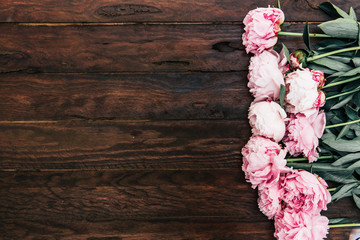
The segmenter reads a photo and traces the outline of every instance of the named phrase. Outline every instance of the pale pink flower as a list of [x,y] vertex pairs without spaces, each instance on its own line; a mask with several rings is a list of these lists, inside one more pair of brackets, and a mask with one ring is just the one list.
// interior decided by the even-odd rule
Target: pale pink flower
[[286,112],[282,109],[280,105],[275,102],[264,101],[258,102],[251,104],[248,116],[250,125],[252,128],[252,132],[254,135],[258,135],[266,137],[273,139],[277,142],[281,141],[284,136],[285,132],[285,123],[284,121],[286,117]]
[[282,208],[281,203],[283,196],[283,190],[281,187],[280,182],[270,185],[263,185],[261,189],[259,189],[259,193],[258,204],[260,211],[270,219],[271,219],[280,212]]
[[249,80],[248,85],[250,91],[254,97],[256,102],[259,101],[265,100],[269,98],[274,101],[279,99],[280,85],[284,85],[284,76],[282,71],[286,68],[281,58],[277,52],[273,50],[265,51],[252,57],[251,57],[250,61],[248,79]]
[[293,210],[296,212],[306,212],[314,215],[319,214],[321,210],[327,210],[327,205],[331,200],[331,196],[327,188],[328,187],[325,181],[318,176],[304,170],[294,170],[293,173],[287,174],[283,181],[282,186],[284,191],[283,204],[285,207]]
[[319,99],[319,96],[322,97],[318,90],[319,85],[321,85],[321,82],[319,82],[319,71],[314,72],[309,69],[299,69],[295,71],[290,73],[289,73],[285,79],[286,89],[287,87],[287,93],[285,97],[286,107],[287,112],[294,113],[303,113],[307,116],[309,116],[317,111],[321,106]]
[[277,183],[282,172],[289,172],[290,170],[286,165],[286,150],[283,150],[278,143],[272,141],[272,140],[259,136],[252,136],[248,142],[242,150],[243,162],[242,169],[245,173],[245,177],[247,181],[251,183],[253,188],[259,187],[261,189],[264,184],[270,185]]
[[284,13],[280,9],[276,8],[257,8],[249,12],[244,19],[245,28],[245,32],[242,37],[243,43],[246,47],[247,54],[250,52],[255,54],[260,53],[265,50],[270,49],[275,45],[278,39],[277,36],[280,30],[280,26],[284,21]]
[[317,214],[313,215],[310,213],[302,211],[303,212],[295,212],[286,208],[284,211],[279,214],[275,217],[275,231],[274,236],[279,240],[321,240],[325,238],[328,232],[329,227],[328,225],[329,221],[327,217]]
[[326,120],[324,111],[319,113],[315,113],[309,117],[307,117],[303,114],[291,114],[286,123],[286,133],[283,142],[291,155],[296,156],[302,154],[309,159],[309,162],[313,162],[317,160],[318,155],[317,148],[319,143],[319,139],[322,135],[325,128]]

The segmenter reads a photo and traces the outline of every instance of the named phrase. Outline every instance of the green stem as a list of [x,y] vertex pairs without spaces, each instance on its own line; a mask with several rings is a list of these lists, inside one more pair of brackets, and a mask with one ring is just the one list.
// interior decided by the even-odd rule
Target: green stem
[[328,97],[325,99],[328,100],[333,99],[339,97],[350,94],[354,93],[358,91],[360,91],[360,89],[354,89],[354,90],[343,93],[342,93]]
[[347,227],[360,227],[360,223],[351,223],[347,224],[337,224],[329,225],[330,228],[334,228]]
[[352,51],[360,50],[360,46],[358,46],[356,47],[346,48],[333,51],[322,54],[317,55],[312,57],[307,58],[307,62],[310,62],[324,57],[336,54],[345,52]]
[[356,120],[348,122],[342,123],[331,125],[325,126],[326,129],[337,127],[348,125],[360,122],[360,119],[359,119],[357,120]]
[[335,191],[337,189],[335,188],[328,188],[327,190],[330,192]]
[[335,86],[350,82],[360,79],[360,76],[356,76],[358,77],[354,77],[349,79],[343,80],[338,82],[330,83],[324,86],[322,89]]
[[[293,162],[304,161],[308,161],[308,158],[304,158],[306,157],[302,158],[290,158],[286,159],[288,163],[289,162]],[[318,160],[321,159],[333,159],[333,156],[321,156],[317,158]]]
[[[297,36],[302,37],[303,35],[302,33],[292,32],[287,32],[281,31],[277,34],[279,35],[286,36]],[[313,33],[308,35],[311,37],[321,37],[326,38],[331,37],[331,36],[324,34],[319,34]]]

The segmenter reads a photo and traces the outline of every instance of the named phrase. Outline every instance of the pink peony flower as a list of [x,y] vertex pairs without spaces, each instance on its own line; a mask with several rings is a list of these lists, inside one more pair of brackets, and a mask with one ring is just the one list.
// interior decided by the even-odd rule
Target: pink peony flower
[[294,170],[293,173],[289,173],[284,179],[282,185],[284,192],[283,202],[284,206],[295,211],[297,213],[302,211],[311,214],[315,215],[319,214],[321,210],[327,210],[327,205],[331,200],[331,195],[327,189],[327,185],[325,181],[318,176],[310,173],[304,170]]
[[258,135],[266,137],[273,139],[277,142],[281,141],[284,136],[285,132],[285,123],[284,121],[286,117],[286,112],[282,109],[280,105],[275,102],[262,101],[262,102],[253,103],[250,107],[248,116],[250,124],[252,128],[253,135]]
[[277,35],[280,30],[280,26],[284,21],[284,13],[280,9],[276,8],[257,8],[249,12],[244,19],[245,28],[245,32],[242,37],[243,43],[246,47],[247,54],[250,52],[255,54],[271,48],[276,44],[277,40]]
[[285,98],[285,102],[287,103],[286,108],[287,112],[294,113],[303,113],[307,116],[311,115],[317,111],[321,105],[319,105],[319,94],[318,89],[320,82],[318,82],[319,78],[319,71],[314,72],[309,69],[299,69],[295,71],[288,74],[285,80],[287,91]]
[[273,50],[269,51],[265,51],[252,57],[251,57],[250,61],[248,79],[249,81],[248,86],[255,99],[256,102],[266,100],[269,98],[274,101],[279,99],[280,84],[284,84],[284,78],[282,70],[285,68],[286,63],[284,64],[278,53]]
[[290,170],[286,165],[286,150],[283,150],[278,143],[274,142],[269,139],[259,136],[252,136],[248,142],[242,150],[243,160],[242,170],[245,172],[245,177],[247,181],[251,183],[253,188],[259,187],[261,189],[264,184],[271,185],[278,182],[281,172],[289,172]]
[[325,239],[329,228],[328,224],[329,222],[328,218],[319,214],[313,215],[310,213],[302,211],[298,213],[287,209],[275,217],[275,231],[274,236],[279,240],[320,240]]
[[279,182],[275,183],[277,184],[267,185],[263,185],[261,189],[259,189],[259,193],[258,204],[260,211],[270,219],[271,219],[280,212],[282,208],[281,203],[283,196],[283,190]]
[[286,133],[283,139],[283,143],[285,144],[287,149],[291,155],[296,156],[302,154],[309,159],[309,162],[313,162],[316,161],[319,155],[316,149],[317,149],[319,143],[319,139],[322,135],[325,128],[326,121],[325,112],[320,112],[307,117],[303,114],[291,114],[289,118],[286,122]]

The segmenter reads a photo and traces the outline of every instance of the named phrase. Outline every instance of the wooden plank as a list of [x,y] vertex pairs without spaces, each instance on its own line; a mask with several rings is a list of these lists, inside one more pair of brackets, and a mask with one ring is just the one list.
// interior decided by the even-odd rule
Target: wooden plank
[[[251,239],[264,240],[275,239],[273,236],[274,229],[272,221],[256,222],[245,222],[240,219],[234,218],[219,218],[207,217],[204,218],[166,219],[144,220],[115,220],[103,222],[79,221],[71,221],[61,222],[55,219],[43,221],[39,220],[13,220],[0,223],[0,228],[4,240],[21,240],[35,239],[88,240],[101,240],[105,239],[112,240],[144,240],[153,239],[162,240],[207,239],[218,240],[231,239],[236,240]],[[326,239],[329,240],[340,240],[344,239],[355,240],[356,229],[344,228],[338,228],[336,229],[330,229]]]
[[218,240],[231,239],[236,240],[249,239],[249,237],[259,240],[267,240],[272,239],[273,233],[273,225],[271,221],[253,223],[245,222],[237,218],[215,218],[208,217],[204,218],[165,219],[144,220],[142,219],[134,220],[117,220],[93,222],[85,220],[81,221],[71,221],[61,222],[56,219],[43,221],[39,220],[22,220],[8,221],[0,223],[0,228],[4,240],[13,239],[25,240],[33,239],[90,240],[147,240],[151,239],[162,240],[209,239]]
[[[241,37],[244,29],[239,25],[136,25],[112,26],[40,26],[0,25],[1,34],[0,39],[0,72],[75,72],[146,72],[151,71],[155,72],[204,71],[238,71],[247,70],[250,56],[243,49]],[[298,37],[282,37],[279,41],[286,42],[289,49],[295,49],[303,47],[302,38]],[[290,31],[302,32],[303,24],[294,24],[286,29]]]
[[[34,172],[0,172],[0,229],[2,233],[6,233],[5,237],[17,236],[21,239],[30,239],[36,237],[55,237],[59,239],[87,239],[91,237],[119,237],[125,239],[183,239],[186,235],[190,238],[207,238],[221,239],[225,236],[231,236],[235,239],[243,239],[247,236],[260,237],[255,239],[268,239],[273,233],[273,222],[269,220],[258,210],[256,200],[257,194],[244,179],[243,173],[239,169],[209,170],[132,171]],[[330,218],[339,217],[359,218],[360,214],[349,197],[333,204],[328,205],[329,210],[322,213]],[[338,236],[349,236],[351,229],[343,228],[341,229],[331,229],[328,239],[342,239]]]
[[245,118],[252,98],[247,87],[247,72],[230,72],[228,73],[162,74],[6,74],[1,77],[0,86],[0,120],[52,120],[80,118],[85,119],[163,119],[234,119]]
[[[87,177],[71,175],[70,181],[75,182],[75,186],[69,186],[65,183],[67,178],[61,178],[56,172],[50,178],[61,180],[51,187],[47,182],[42,184],[45,179],[38,181],[31,181],[31,187],[21,187],[21,181],[0,189],[0,220],[16,220],[20,219],[33,220],[49,220],[56,219],[64,221],[80,221],[85,219],[89,221],[103,221],[133,219],[162,218],[179,218],[199,216],[230,217],[238,217],[244,220],[253,221],[262,221],[267,219],[257,210],[257,193],[251,189],[250,185],[245,182],[243,176],[233,182],[235,176],[243,175],[238,168],[237,171],[226,171],[222,173],[218,171],[208,171],[202,172],[198,170],[198,176],[206,178],[190,185],[186,179],[183,184],[181,180],[188,176],[189,172],[174,171],[152,172],[147,172],[132,174],[128,171],[119,172],[116,176],[117,181],[107,185],[103,183],[108,181],[106,172],[104,176],[90,172],[87,175],[97,179],[91,181],[84,186],[82,182],[87,181]],[[171,183],[172,177],[177,178],[178,184]],[[234,175],[231,177],[223,177],[225,173]],[[33,173],[29,173],[27,178],[31,178]],[[212,180],[215,176],[221,178],[217,180]],[[158,177],[153,180],[149,175]],[[43,175],[49,180],[49,175]]]
[[240,167],[240,149],[248,140],[250,133],[247,120],[229,121],[178,121],[156,122],[90,121],[30,122],[0,122],[0,169],[96,169],[109,168],[132,169],[156,168],[167,169],[215,168]]
[[[38,0],[40,1],[32,0],[28,1],[2,0],[0,10],[0,22],[192,22],[207,21],[211,22],[216,21],[242,21],[248,11],[257,7],[266,7],[269,5],[275,6],[276,1],[263,0],[255,1],[245,1],[227,0],[223,1],[209,0],[200,0],[196,1],[184,0],[173,1],[159,0],[138,0],[128,1],[104,0],[100,1],[92,0],[77,0],[75,5],[72,1]],[[286,15],[288,21],[322,21],[330,19],[323,13],[316,7],[324,0],[301,0],[297,1],[283,0],[281,2],[282,8]],[[333,0],[332,2],[347,11],[351,5],[356,9],[360,7],[360,2],[353,0],[349,1],[341,0]]]

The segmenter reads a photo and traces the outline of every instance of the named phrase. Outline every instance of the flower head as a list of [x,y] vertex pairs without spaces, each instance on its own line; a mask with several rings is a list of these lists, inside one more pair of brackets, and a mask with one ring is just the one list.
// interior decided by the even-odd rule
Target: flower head
[[260,188],[258,192],[259,192],[258,204],[260,211],[270,219],[271,219],[279,213],[282,209],[281,203],[283,196],[283,190],[281,187],[280,181],[271,185],[266,185],[266,184],[261,188]]
[[321,84],[318,80],[321,80],[321,78],[319,79],[319,71],[314,72],[309,69],[299,69],[287,75],[285,79],[286,89],[287,87],[287,93],[285,97],[286,104],[286,108],[287,112],[294,113],[302,113],[309,116],[318,111],[321,104],[319,104],[319,95],[318,88]]
[[318,154],[316,149],[317,149],[319,143],[319,139],[322,135],[325,128],[326,120],[324,111],[319,113],[315,113],[309,117],[307,117],[303,114],[291,114],[289,118],[286,122],[286,133],[283,139],[283,143],[285,144],[287,149],[291,155],[297,156],[300,154],[302,154],[309,159],[309,162],[313,162],[317,160]]
[[265,51],[252,57],[251,57],[250,61],[248,78],[249,80],[248,86],[256,101],[260,101],[265,100],[269,98],[274,101],[279,99],[280,86],[285,84],[283,74],[281,70],[283,67],[283,63],[281,58],[278,53],[273,50],[269,51]]
[[327,205],[331,200],[331,195],[327,189],[327,185],[325,181],[318,176],[304,170],[294,170],[293,173],[287,174],[283,181],[282,185],[284,192],[283,203],[285,207],[292,210],[297,213],[300,212],[306,212],[310,214],[315,215],[319,214],[321,210],[327,210]]
[[275,217],[275,232],[274,236],[279,240],[321,240],[325,238],[328,232],[329,227],[328,225],[329,221],[326,217],[319,214],[313,215],[307,212],[295,212],[289,209],[285,209],[284,211],[279,214]]
[[280,173],[290,172],[290,168],[286,167],[286,162],[285,158],[286,154],[286,150],[282,149],[279,144],[269,139],[259,136],[252,136],[248,142],[242,150],[243,160],[242,170],[245,172],[245,178],[251,183],[253,188],[259,187],[261,190],[266,184],[267,188],[273,184],[277,184],[280,177]]
[[284,21],[284,13],[280,9],[276,8],[257,8],[249,12],[244,19],[245,28],[245,32],[242,37],[243,43],[246,47],[247,54],[250,52],[255,54],[271,48],[276,44],[277,40],[277,35],[280,30],[280,26]]
[[251,125],[253,134],[262,136],[267,137],[273,139],[277,142],[281,141],[284,136],[285,132],[285,123],[284,121],[286,117],[286,112],[282,109],[280,105],[274,102],[263,101],[261,102],[253,103],[250,107],[248,116],[250,124]]

